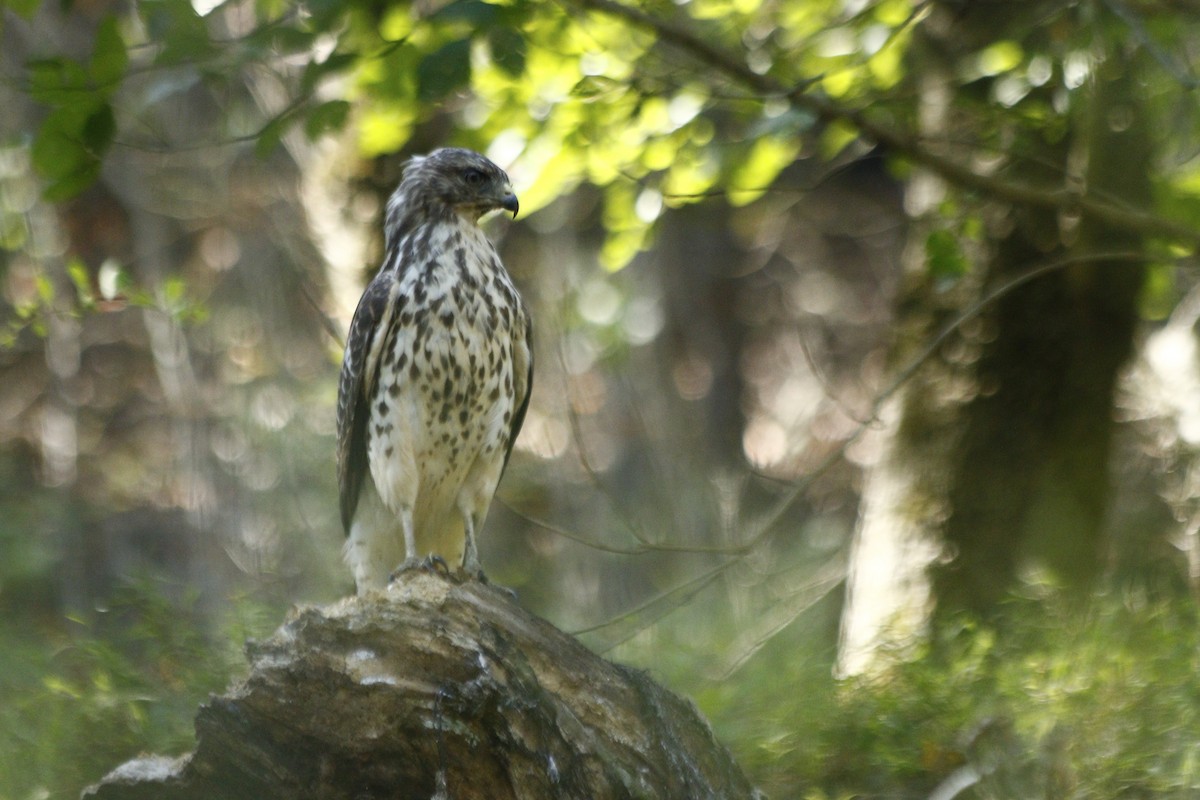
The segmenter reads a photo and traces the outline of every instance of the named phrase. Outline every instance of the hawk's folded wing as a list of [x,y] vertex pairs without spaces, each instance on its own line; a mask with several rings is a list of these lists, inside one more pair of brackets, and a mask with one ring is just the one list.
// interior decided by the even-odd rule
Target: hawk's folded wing
[[395,271],[384,269],[371,281],[360,300],[351,324],[339,384],[337,411],[337,464],[341,517],[347,535],[354,517],[363,481],[369,472],[367,449],[368,440],[367,429],[370,417],[370,398],[375,395],[382,344],[386,340],[398,297]]
[[522,427],[528,407],[533,383],[533,353],[532,324],[526,316],[526,321],[523,339],[516,342],[514,348],[514,369],[515,411],[510,427],[510,432],[505,457],[504,468],[506,468],[514,445]]

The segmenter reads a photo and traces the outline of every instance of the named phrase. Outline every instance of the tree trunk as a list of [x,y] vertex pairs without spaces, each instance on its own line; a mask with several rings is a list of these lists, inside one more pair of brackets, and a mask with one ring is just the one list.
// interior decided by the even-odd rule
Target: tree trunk
[[[851,567],[839,662],[845,673],[866,669],[874,648],[924,629],[931,607],[941,616],[962,610],[989,617],[1030,567],[1052,574],[1058,583],[1083,593],[1092,588],[1104,564],[1115,383],[1132,350],[1142,267],[1130,254],[1144,250],[1139,237],[1109,229],[1087,216],[1074,220],[1033,207],[982,198],[986,234],[974,260],[981,265],[952,292],[936,291],[923,259],[928,220],[941,219],[944,196],[971,208],[971,196],[951,193],[918,168],[910,181],[908,204],[916,217],[907,268],[910,285],[898,318],[897,368],[947,320],[947,298],[962,308],[1027,271],[1057,262],[1063,265],[1001,296],[928,363],[889,406],[883,453],[867,478]],[[936,3],[913,37],[912,68],[921,102],[920,135],[964,162],[972,161],[968,143],[993,141],[1006,156],[1002,171],[1021,184],[1059,192],[1080,181],[1089,195],[1117,200],[1137,209],[1149,208],[1151,143],[1137,83],[1144,56],[1119,28],[1096,40],[1089,83],[1074,89],[1071,112],[1053,111],[1066,90],[1062,77],[1030,90],[1027,102],[1044,115],[1039,122],[1014,123],[999,133],[983,128],[997,118],[970,113],[987,102],[988,81],[963,82],[964,66],[993,43],[1012,37],[1028,52],[1053,53],[1057,44],[1045,38],[1050,26],[1030,23],[1061,13],[1041,2],[1002,4]]]
[[[851,551],[845,603],[842,616],[837,671],[845,675],[866,671],[879,645],[912,642],[926,627],[933,601],[928,569],[942,551],[941,527],[947,514],[945,492],[953,449],[956,445],[956,401],[947,387],[965,382],[964,368],[942,357],[931,358],[880,411],[879,453],[865,476],[858,523]],[[934,172],[916,167],[906,186],[905,208],[912,218],[902,259],[903,273],[897,305],[895,338],[889,357],[892,370],[901,370],[969,298],[975,282],[968,277],[952,292],[936,290],[927,263],[925,240],[940,217],[939,208],[951,190]],[[956,64],[961,57],[962,22],[942,4],[932,4],[929,19],[914,29],[909,61],[916,96],[919,135],[944,148],[952,148],[954,130],[963,124],[954,104]],[[962,159],[961,151],[948,153]]]
[[[984,349],[976,368],[979,394],[963,408],[964,435],[948,496],[952,510],[944,535],[957,557],[934,573],[938,608],[989,614],[1015,583],[1021,564],[1032,563],[1051,571],[1059,584],[1078,592],[1091,590],[1104,562],[1104,529],[1111,493],[1110,454],[1114,429],[1114,392],[1119,373],[1131,355],[1137,318],[1136,299],[1143,275],[1142,263],[1098,256],[1142,251],[1141,237],[1110,228],[1084,215],[1073,246],[1062,246],[1057,223],[1044,214],[1016,208],[1014,232],[1001,241],[988,271],[997,283],[1054,258],[1078,258],[1077,264],[1042,277],[998,301],[993,317],[996,336]],[[1121,44],[1115,44],[1093,77],[1086,118],[1077,140],[1088,155],[1084,177],[1089,191],[1142,209],[1150,205],[1150,139],[1138,95],[1137,68]],[[1067,163],[1064,149],[1048,143],[1041,148],[1043,163]]]
[[607,662],[549,624],[525,612],[502,590],[473,582],[458,584],[440,575],[410,571],[383,594],[298,611],[268,641],[247,646],[252,671],[245,681],[201,707],[196,720],[198,748],[184,758],[143,757],[120,766],[83,796],[100,800],[215,798],[403,798],[473,800],[560,798],[750,798],[759,796],[692,705],[657,686],[644,673]]

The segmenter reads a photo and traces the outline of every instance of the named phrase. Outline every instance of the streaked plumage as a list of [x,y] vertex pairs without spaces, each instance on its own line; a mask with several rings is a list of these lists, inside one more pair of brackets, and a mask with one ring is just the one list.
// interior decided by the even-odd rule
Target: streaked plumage
[[344,555],[353,572],[359,593],[385,587],[392,572],[434,555],[474,576],[483,577],[475,541],[525,415],[532,381],[531,324],[520,298],[494,248],[477,224],[480,216],[494,209],[518,210],[507,175],[485,157],[466,149],[446,148],[411,160],[386,209],[385,262],[362,296],[352,322],[343,363],[338,402],[338,472],[342,521],[348,537]]

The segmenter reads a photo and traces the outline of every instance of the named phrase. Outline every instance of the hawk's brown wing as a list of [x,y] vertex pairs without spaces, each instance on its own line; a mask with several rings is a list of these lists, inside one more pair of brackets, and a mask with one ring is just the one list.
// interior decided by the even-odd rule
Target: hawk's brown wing
[[385,269],[371,281],[360,300],[352,321],[346,346],[339,386],[337,412],[337,463],[341,518],[347,536],[354,517],[363,481],[369,473],[367,428],[370,417],[370,401],[376,390],[380,347],[374,346],[379,336],[387,337],[386,327],[394,317],[394,309],[390,309],[396,277],[394,271]]
[[[527,362],[523,385],[518,381],[514,381],[516,394],[516,412],[513,417],[504,462],[504,469],[506,467],[516,440],[523,425],[532,392],[533,380],[533,355],[532,322],[526,315],[525,320],[524,357]],[[514,347],[514,371],[520,376],[522,354],[519,347]]]

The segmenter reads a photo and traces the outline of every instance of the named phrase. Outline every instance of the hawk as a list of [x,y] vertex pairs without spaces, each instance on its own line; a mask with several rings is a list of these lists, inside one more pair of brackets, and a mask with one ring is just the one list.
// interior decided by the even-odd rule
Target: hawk
[[467,149],[445,148],[410,159],[385,211],[385,261],[360,300],[351,325],[340,378],[337,412],[337,454],[341,517],[347,537],[344,553],[360,594],[385,587],[393,573],[437,558],[475,578],[483,579],[476,539],[525,417],[532,383],[531,323],[520,296],[477,220],[491,210],[519,211],[507,173],[483,156]]

